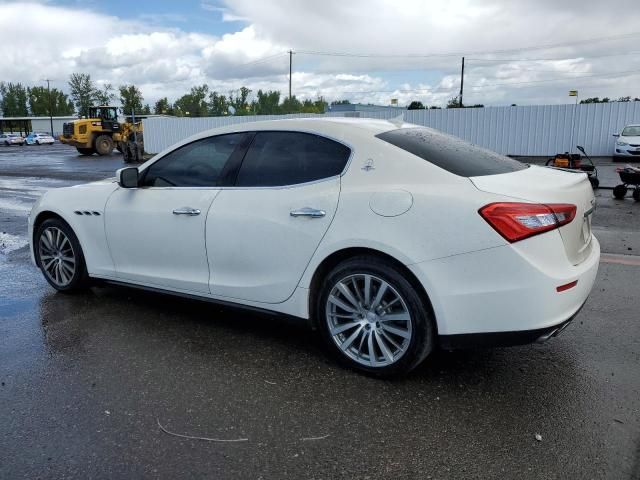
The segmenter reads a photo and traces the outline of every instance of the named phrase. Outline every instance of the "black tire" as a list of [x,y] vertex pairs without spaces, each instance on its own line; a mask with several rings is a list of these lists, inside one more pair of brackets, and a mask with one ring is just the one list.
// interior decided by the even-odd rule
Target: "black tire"
[[633,192],[633,199],[638,202],[640,202],[640,187],[636,187]]
[[36,145],[40,146],[41,144],[37,139],[35,143],[36,143]]
[[622,199],[626,196],[627,192],[627,187],[623,184],[619,184],[613,188],[613,196],[617,199]]
[[114,149],[114,145],[113,140],[110,136],[106,135],[100,135],[95,138],[94,144],[94,148],[96,153],[101,156],[110,155]]
[[598,189],[600,183],[598,178],[593,177],[589,177],[589,179],[593,189]]
[[6,147],[10,146],[9,142],[5,141],[5,146],[8,146]]
[[[391,261],[375,256],[361,255],[338,264],[320,283],[314,311],[316,323],[326,346],[333,357],[344,366],[381,378],[388,378],[401,376],[409,372],[422,362],[434,348],[437,331],[431,308],[426,299],[421,296],[402,270]],[[338,283],[348,278],[357,278],[369,275],[385,282],[392,288],[386,290],[400,296],[410,317],[410,337],[403,353],[394,350],[392,363],[380,366],[366,365],[355,360],[341,349],[337,342],[344,341],[347,333],[350,337],[358,329],[362,335],[376,338],[380,336],[372,330],[383,333],[382,323],[364,316],[352,320],[352,322],[364,322],[366,325],[336,335],[336,341],[330,331],[330,320],[327,310],[329,296]],[[379,355],[383,362],[385,357],[378,343],[374,350],[374,360]],[[364,342],[358,342],[359,335],[351,345],[358,343],[362,346]],[[370,301],[374,296],[374,291],[370,291]],[[399,337],[395,337],[399,344],[403,342]],[[362,362],[367,362],[366,357],[360,357]],[[367,325],[367,321],[376,322]]]
[[123,152],[122,142],[118,142],[116,145],[116,150],[117,148],[118,152],[122,154]]
[[76,147],[77,151],[82,155],[84,156],[88,156],[94,154],[95,152],[93,148],[90,148]]
[[[55,289],[61,292],[73,292],[85,290],[90,286],[90,278],[87,271],[86,264],[83,252],[78,240],[75,234],[69,225],[60,218],[52,218],[44,221],[38,226],[34,235],[33,245],[36,262],[48,283]],[[41,247],[42,237],[46,234],[46,230],[58,229],[66,236],[71,245],[73,255],[75,262],[73,273],[69,281],[62,284],[56,283],[45,270],[41,256]]]

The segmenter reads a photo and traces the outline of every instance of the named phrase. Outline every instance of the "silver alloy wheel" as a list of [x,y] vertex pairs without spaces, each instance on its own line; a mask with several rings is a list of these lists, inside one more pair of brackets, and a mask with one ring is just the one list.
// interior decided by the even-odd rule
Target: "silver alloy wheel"
[[74,276],[76,265],[76,258],[71,242],[65,233],[57,227],[47,227],[41,234],[39,241],[39,255],[41,267],[49,279],[58,286],[63,287],[68,286]]
[[412,319],[404,300],[395,288],[383,279],[370,274],[353,274],[342,279],[334,285],[328,297],[326,305],[326,319],[330,334],[336,344],[348,357],[362,365],[370,367],[385,367],[398,361],[407,351],[412,337]]

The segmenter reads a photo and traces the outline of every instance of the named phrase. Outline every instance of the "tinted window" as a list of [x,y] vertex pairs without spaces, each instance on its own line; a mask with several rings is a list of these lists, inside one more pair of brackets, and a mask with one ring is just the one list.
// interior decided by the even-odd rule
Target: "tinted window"
[[515,160],[488,150],[475,146],[456,137],[444,134],[428,128],[417,127],[394,130],[377,135],[377,137],[452,173],[460,176],[471,177],[506,173],[526,169],[527,165]]
[[255,137],[244,159],[238,175],[236,185],[241,186],[278,186],[291,185],[313,181],[338,175],[342,173],[350,155],[350,149],[341,144],[323,137],[311,134],[296,132],[258,132]]
[[206,138],[187,144],[168,154],[150,166],[147,170],[143,184],[147,186],[162,186],[195,187],[218,186],[221,178],[221,174],[226,163],[246,134],[238,133]]

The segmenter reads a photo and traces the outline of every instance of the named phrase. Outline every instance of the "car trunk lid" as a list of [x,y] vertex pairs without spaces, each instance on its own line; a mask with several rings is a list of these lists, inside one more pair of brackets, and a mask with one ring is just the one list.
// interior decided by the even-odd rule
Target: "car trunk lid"
[[469,177],[473,184],[481,191],[507,196],[514,199],[543,204],[556,203],[567,203],[576,205],[577,209],[574,220],[558,229],[560,233],[568,259],[576,266],[587,258],[591,250],[591,220],[595,205],[595,199],[591,185],[586,174],[577,172],[545,167],[531,166],[527,169],[503,174]]

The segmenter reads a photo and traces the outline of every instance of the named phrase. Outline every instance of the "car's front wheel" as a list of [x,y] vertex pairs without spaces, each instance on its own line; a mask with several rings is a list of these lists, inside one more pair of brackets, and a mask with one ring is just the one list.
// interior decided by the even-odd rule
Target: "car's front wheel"
[[89,278],[82,249],[76,236],[70,226],[62,220],[57,218],[52,218],[44,221],[39,226],[34,237],[34,251],[37,263],[49,284],[58,291],[68,292],[86,289],[89,285]]
[[337,265],[327,276],[321,286],[316,307],[317,322],[327,347],[342,364],[381,377],[390,377],[405,374],[417,366],[432,351],[436,333],[430,307],[409,280],[406,274],[391,261],[373,256],[358,256]]

